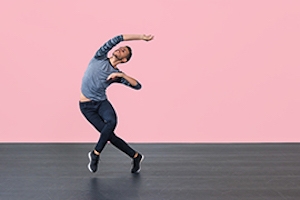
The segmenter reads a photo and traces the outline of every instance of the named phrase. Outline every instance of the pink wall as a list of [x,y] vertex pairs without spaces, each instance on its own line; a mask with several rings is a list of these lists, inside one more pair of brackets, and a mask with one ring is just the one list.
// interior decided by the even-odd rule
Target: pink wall
[[231,0],[217,1],[187,0],[121,1],[53,1],[14,0],[2,2],[0,23],[1,101],[0,142],[89,142],[97,140],[98,134],[81,115],[78,106],[81,79],[89,61],[99,46],[113,36],[123,33],[151,33],[157,37],[151,42],[126,42],[133,48],[134,54],[130,63],[120,66],[122,70],[135,77],[143,84],[143,90],[135,91],[119,85],[113,85],[107,92],[119,116],[119,122],[116,133],[129,142],[300,142],[300,130],[300,55],[300,0],[257,0],[251,1]]

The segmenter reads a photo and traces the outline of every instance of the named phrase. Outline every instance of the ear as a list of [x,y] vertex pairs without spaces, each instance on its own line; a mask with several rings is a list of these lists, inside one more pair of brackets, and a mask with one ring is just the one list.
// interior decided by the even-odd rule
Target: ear
[[123,62],[121,63],[126,63],[127,62],[127,58],[123,58],[121,61]]

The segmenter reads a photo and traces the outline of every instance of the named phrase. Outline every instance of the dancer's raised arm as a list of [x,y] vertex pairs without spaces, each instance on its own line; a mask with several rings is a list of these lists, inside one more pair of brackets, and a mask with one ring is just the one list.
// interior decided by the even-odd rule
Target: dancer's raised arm
[[123,34],[123,37],[124,41],[136,40],[140,40],[149,41],[153,39],[154,37],[153,35],[137,34]]

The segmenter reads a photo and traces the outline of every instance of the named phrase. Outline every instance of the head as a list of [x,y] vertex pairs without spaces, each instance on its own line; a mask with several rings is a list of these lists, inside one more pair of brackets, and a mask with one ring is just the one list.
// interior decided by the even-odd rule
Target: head
[[116,50],[113,52],[113,56],[117,58],[117,59],[121,61],[121,63],[125,63],[129,61],[132,55],[132,49],[128,46],[123,46],[125,47],[121,47]]

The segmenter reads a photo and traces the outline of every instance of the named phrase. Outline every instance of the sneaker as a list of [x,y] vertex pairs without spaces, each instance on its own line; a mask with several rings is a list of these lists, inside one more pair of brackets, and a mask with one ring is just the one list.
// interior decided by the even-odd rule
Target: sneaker
[[132,165],[133,165],[131,171],[131,173],[139,173],[141,169],[141,162],[143,161],[144,157],[143,155],[139,154],[138,155],[136,158],[133,158]]
[[97,155],[92,151],[88,153],[89,162],[88,166],[87,166],[90,172],[95,173],[97,170],[99,159],[99,155]]

